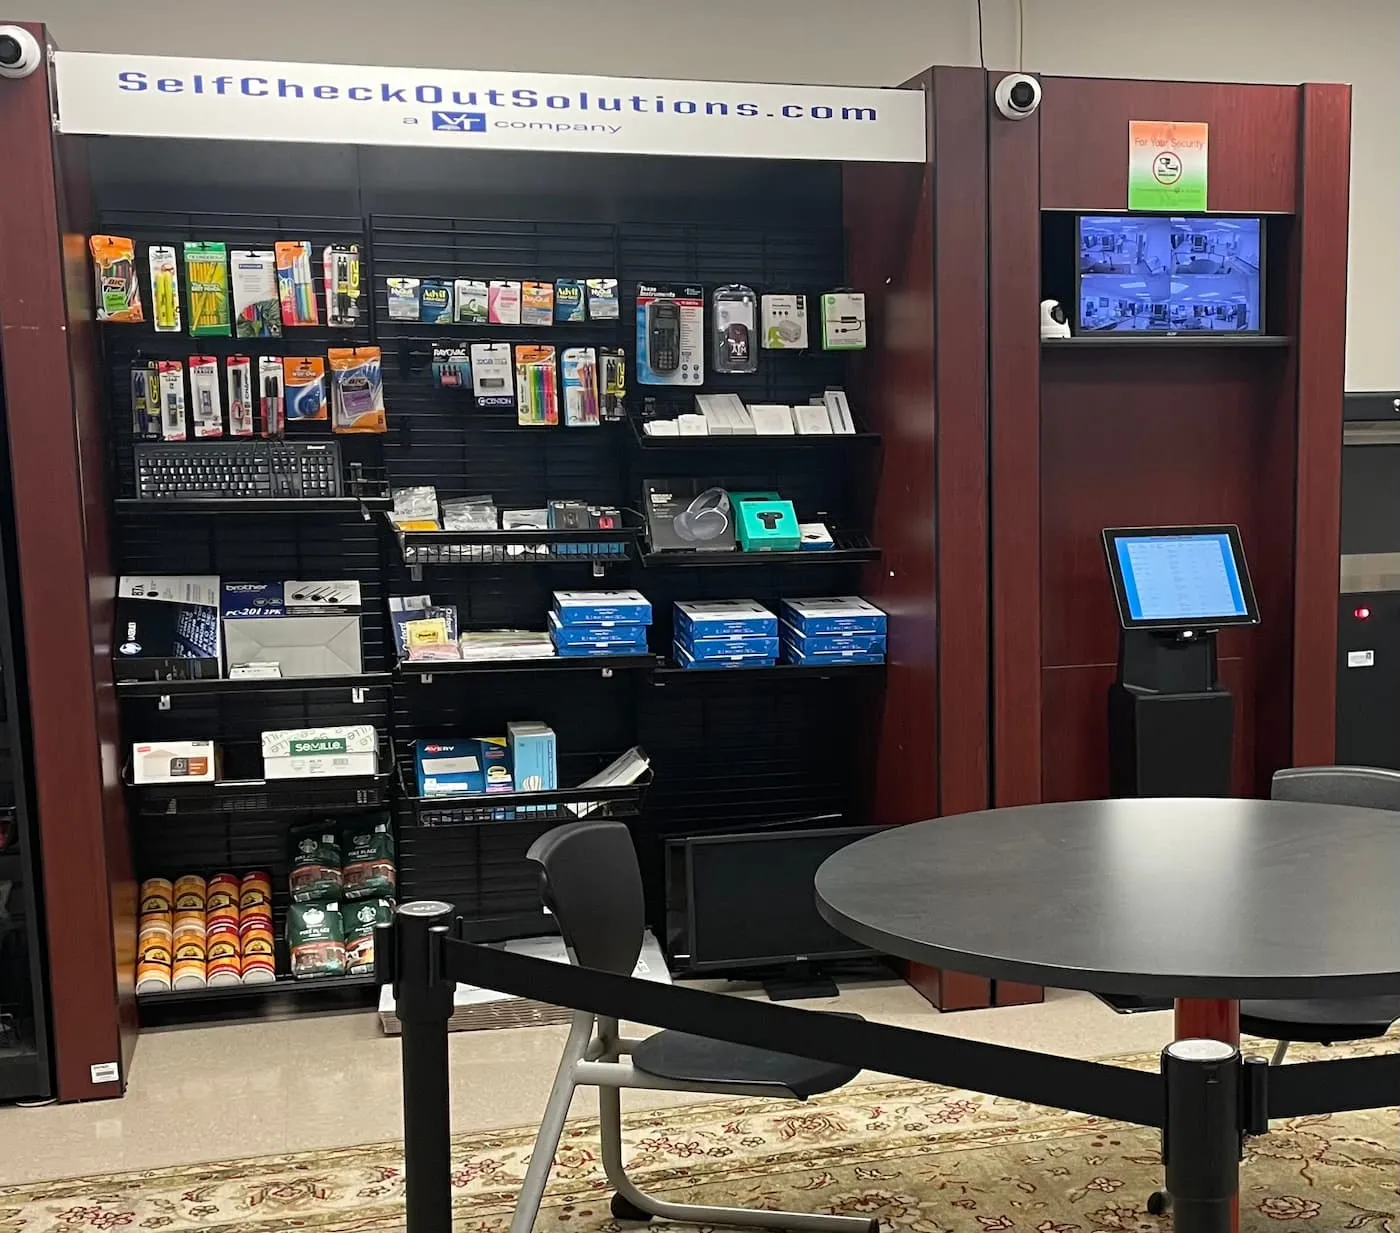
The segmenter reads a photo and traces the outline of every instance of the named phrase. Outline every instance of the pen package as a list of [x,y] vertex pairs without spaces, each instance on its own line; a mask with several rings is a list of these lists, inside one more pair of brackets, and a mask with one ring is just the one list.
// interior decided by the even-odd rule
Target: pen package
[[521,325],[521,283],[513,281],[493,281],[489,284],[488,295],[488,319],[490,324],[509,325]]
[[515,367],[517,402],[517,423],[522,426],[551,426],[559,424],[559,414],[555,348],[551,346],[522,345],[515,347]]
[[211,356],[190,356],[189,363],[191,401],[194,438],[220,438],[223,434],[219,384],[218,360]]
[[625,419],[626,369],[625,351],[620,348],[601,348],[599,354],[600,417],[604,422],[620,422]]
[[598,426],[600,422],[597,351],[590,347],[571,347],[562,352],[561,374],[563,393],[563,421],[566,427]]
[[164,441],[182,441],[186,440],[185,414],[184,369],[180,361],[167,360],[158,362],[160,421],[160,435]]
[[512,367],[512,349],[509,343],[473,343],[470,348],[471,377],[474,396],[478,407],[511,407],[515,403]]
[[327,418],[325,379],[325,361],[319,356],[306,357],[287,357],[283,360],[285,415],[287,421],[323,420]]
[[226,336],[231,333],[228,282],[227,250],[223,243],[186,242],[183,247],[185,260],[191,336]]
[[148,251],[148,257],[152,294],[153,322],[156,332],[181,332],[181,319],[177,262],[175,247],[166,245],[151,245]]
[[130,370],[131,386],[132,432],[135,439],[159,439],[161,434],[159,367],[156,361],[137,360],[133,362]]
[[228,422],[230,435],[234,437],[251,437],[254,432],[254,412],[251,358],[246,356],[230,356],[227,361]]
[[553,282],[524,281],[521,288],[520,320],[522,324],[530,326],[546,326],[553,323],[554,305],[554,286]]
[[89,236],[89,245],[94,267],[96,314],[98,320],[129,323],[142,322],[144,318],[136,270],[134,242],[130,238],[105,235]]
[[434,343],[432,365],[433,382],[438,389],[465,390],[471,386],[471,366],[467,345]]
[[332,383],[331,423],[333,433],[382,433],[387,430],[383,396],[381,352],[379,347],[368,346],[357,348],[332,348],[327,352]]
[[265,337],[281,337],[283,333],[275,256],[273,250],[235,250],[230,253],[230,279],[236,336],[242,338]]
[[281,438],[285,432],[284,365],[279,357],[263,356],[258,361],[259,417],[261,435],[266,438]]
[[318,325],[319,321],[311,268],[311,245],[309,241],[281,241],[274,245],[282,323],[289,327]]
[[325,290],[327,324],[334,327],[352,327],[358,324],[360,316],[360,256],[358,246],[330,245],[323,250],[323,278]]

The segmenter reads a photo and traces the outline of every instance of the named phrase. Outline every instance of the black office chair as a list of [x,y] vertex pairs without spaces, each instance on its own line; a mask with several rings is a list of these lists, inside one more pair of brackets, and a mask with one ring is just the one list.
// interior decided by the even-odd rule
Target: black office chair
[[[601,1154],[606,1176],[615,1189],[610,1208],[617,1219],[645,1221],[657,1216],[678,1223],[807,1230],[817,1233],[877,1233],[878,1221],[865,1218],[668,1203],[639,1190],[628,1177],[622,1159],[620,1088],[640,1088],[800,1100],[845,1086],[858,1070],[666,1030],[638,1040],[621,1036],[617,1020],[576,1011],[529,1162],[510,1229],[512,1233],[531,1233],[576,1087],[599,1088]],[[543,898],[558,923],[572,963],[612,973],[632,975],[642,948],[645,922],[642,881],[630,833],[622,823],[590,819],[560,826],[535,841],[526,856],[540,866]]]
[[[1362,998],[1301,1000],[1259,1000],[1241,1002],[1241,1031],[1278,1042],[1271,1063],[1281,1064],[1291,1042],[1327,1044],[1383,1037],[1400,1018],[1400,994]],[[1400,770],[1345,766],[1291,768],[1278,771],[1272,779],[1271,797],[1276,800],[1366,807],[1400,812]]]

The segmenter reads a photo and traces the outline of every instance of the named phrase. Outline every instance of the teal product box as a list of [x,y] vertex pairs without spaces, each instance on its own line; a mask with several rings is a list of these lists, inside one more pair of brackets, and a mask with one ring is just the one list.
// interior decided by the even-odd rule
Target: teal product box
[[847,633],[862,634],[885,634],[887,622],[886,613],[856,595],[824,598],[786,599],[781,601],[781,614],[783,622],[802,635]]
[[734,501],[737,540],[743,551],[793,551],[801,548],[801,532],[793,504],[788,500],[765,498],[751,498]]
[[805,654],[791,642],[784,642],[783,647],[784,662],[800,666],[819,667],[846,664],[881,664],[885,662],[885,655],[881,652],[852,652],[825,654]]
[[553,591],[553,610],[561,625],[580,625],[620,623],[638,625],[649,625],[652,620],[651,604],[640,592],[633,590],[598,590],[594,591]]
[[563,625],[556,613],[550,612],[547,617],[550,636],[556,648],[562,652],[571,647],[581,646],[594,648],[609,647],[620,647],[620,653],[646,653],[648,625],[618,622],[584,625]]
[[558,788],[556,736],[552,729],[539,721],[516,721],[507,724],[507,740],[515,790],[522,792],[552,791]]
[[681,638],[678,634],[674,644],[683,648],[689,656],[698,661],[739,657],[775,660],[779,649],[779,640],[776,636],[748,635],[692,639]]
[[504,793],[513,791],[508,752],[505,740],[498,738],[471,738],[415,742],[415,773],[419,797],[461,794]]
[[887,639],[885,634],[819,634],[805,635],[784,622],[781,636],[785,645],[790,645],[806,656],[854,653],[868,653],[884,655],[887,649]]
[[773,612],[753,599],[724,599],[717,600],[679,601],[674,604],[674,627],[677,640],[687,642],[695,640],[749,635],[758,636],[777,636],[779,632],[778,618]]
[[704,659],[698,658],[680,642],[674,642],[672,649],[674,661],[680,667],[687,670],[717,670],[771,667],[775,662],[775,657],[743,654]]

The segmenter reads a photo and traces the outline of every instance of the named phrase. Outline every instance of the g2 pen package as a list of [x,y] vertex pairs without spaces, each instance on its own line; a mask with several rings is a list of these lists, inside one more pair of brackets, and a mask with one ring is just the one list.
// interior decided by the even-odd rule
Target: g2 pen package
[[132,433],[136,439],[160,439],[162,435],[161,426],[161,400],[159,374],[159,366],[156,361],[138,360],[133,362],[130,370],[131,386]]
[[332,380],[332,431],[339,433],[383,433],[386,429],[380,348],[371,346],[356,348],[332,348],[328,354]]
[[599,355],[600,416],[604,422],[620,422],[625,419],[626,369],[625,351],[620,348],[600,348]]
[[637,377],[640,384],[675,386],[700,386],[704,380],[704,291],[698,287],[670,287],[641,284],[638,289],[636,312],[637,350]]
[[326,303],[326,321],[329,326],[341,328],[352,327],[358,323],[360,315],[360,258],[358,245],[329,245],[323,251],[323,279]]
[[325,361],[319,356],[304,357],[287,357],[283,360],[285,400],[286,420],[323,420],[327,418],[325,379]]
[[200,439],[221,437],[223,433],[223,420],[219,388],[219,365],[217,359],[211,356],[191,356],[189,361],[190,386],[192,402],[193,436]]

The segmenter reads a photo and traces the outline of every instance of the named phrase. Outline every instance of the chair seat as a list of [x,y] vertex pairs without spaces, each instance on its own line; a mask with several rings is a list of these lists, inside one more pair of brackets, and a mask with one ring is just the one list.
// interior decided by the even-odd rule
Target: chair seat
[[1242,1031],[1269,1039],[1324,1044],[1369,1039],[1385,1035],[1400,1018],[1400,994],[1365,998],[1298,1000],[1262,1000],[1241,1002],[1240,1017]]
[[673,1031],[661,1031],[646,1038],[630,1055],[636,1069],[652,1076],[679,1083],[754,1086],[770,1088],[773,1097],[801,1100],[839,1088],[856,1077],[857,1069]]

